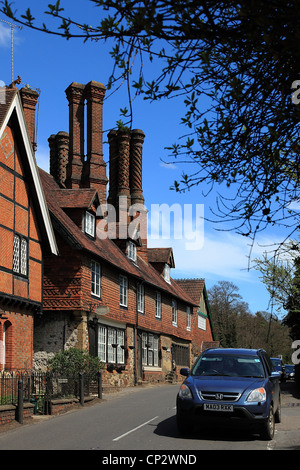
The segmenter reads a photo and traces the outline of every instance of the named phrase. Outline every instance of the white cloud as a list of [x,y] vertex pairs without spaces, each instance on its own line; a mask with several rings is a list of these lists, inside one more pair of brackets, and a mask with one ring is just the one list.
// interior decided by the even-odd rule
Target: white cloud
[[1,46],[5,47],[10,46],[11,40],[11,33],[10,28],[6,26],[2,23],[0,23],[0,46]]
[[160,166],[167,169],[172,170],[176,170],[179,168],[173,163],[169,163],[162,161],[161,160]]
[[252,270],[249,271],[249,255],[252,259],[261,255],[271,243],[266,237],[263,243],[256,243],[251,250],[251,241],[237,234],[230,232],[210,232],[204,231],[204,243],[199,245],[199,249],[193,250],[186,249],[187,244],[185,239],[149,239],[148,243],[149,247],[172,247],[175,259],[175,275],[178,271],[180,277],[211,277],[220,279],[227,278],[238,281],[243,280],[257,282],[257,271],[252,277]]

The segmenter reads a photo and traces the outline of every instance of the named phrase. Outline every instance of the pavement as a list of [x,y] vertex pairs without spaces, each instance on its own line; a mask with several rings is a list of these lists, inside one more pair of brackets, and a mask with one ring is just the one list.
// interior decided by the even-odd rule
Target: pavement
[[299,388],[297,391],[296,385],[294,381],[287,381],[282,383],[281,384],[281,403],[282,407],[289,407],[300,406],[300,392]]

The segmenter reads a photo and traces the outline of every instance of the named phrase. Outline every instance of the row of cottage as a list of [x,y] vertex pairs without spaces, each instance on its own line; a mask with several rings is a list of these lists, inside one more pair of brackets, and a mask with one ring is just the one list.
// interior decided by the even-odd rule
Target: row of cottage
[[188,366],[207,344],[215,342],[204,279],[172,280],[171,271],[175,266],[172,248],[147,248],[147,214],[145,210],[142,186],[142,149],[145,136],[141,130],[110,131],[108,135],[109,145],[109,179],[103,157],[102,111],[105,88],[101,83],[92,81],[85,85],[72,82],[66,91],[69,108],[69,132],[60,132],[49,136],[50,174],[38,168],[35,157],[35,119],[38,93],[27,87],[17,88],[17,80],[4,90],[5,99],[0,102],[0,370],[20,370],[45,369],[48,359],[57,352],[72,347],[79,348],[99,357],[105,364],[104,381],[122,386],[136,384],[142,381],[164,381],[169,373],[177,373],[180,366]]

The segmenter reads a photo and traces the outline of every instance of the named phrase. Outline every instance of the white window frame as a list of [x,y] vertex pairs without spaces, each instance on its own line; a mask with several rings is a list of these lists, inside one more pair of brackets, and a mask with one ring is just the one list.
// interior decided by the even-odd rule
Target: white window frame
[[137,258],[137,249],[136,245],[133,241],[129,240],[127,242],[127,257],[133,261],[136,262]]
[[126,276],[122,275],[120,275],[120,306],[127,307],[128,307],[128,280]]
[[206,318],[198,313],[198,328],[202,330],[206,331]]
[[191,331],[191,307],[189,306],[187,306],[187,330],[190,331]]
[[105,326],[99,325],[98,330],[98,356],[100,360],[101,361],[105,363],[106,363],[106,357],[107,357],[106,353],[107,349],[107,329]]
[[96,219],[94,215],[87,211],[85,213],[85,233],[94,238],[95,238]]
[[172,324],[173,326],[177,326],[177,318],[178,314],[177,305],[177,301],[174,299],[172,299]]
[[145,296],[144,291],[144,284],[140,283],[138,283],[137,286],[137,309],[138,313],[144,314],[144,300]]
[[170,269],[171,269],[169,265],[170,264],[165,263],[163,273],[164,280],[169,283],[171,283],[170,274]]
[[125,364],[125,330],[104,325],[99,325],[98,334],[98,356],[100,360],[105,363],[120,364]]
[[101,266],[98,262],[92,261],[91,262],[91,294],[99,298],[101,297]]
[[142,364],[143,366],[158,367],[159,365],[159,338],[158,336],[151,333],[142,332]]
[[161,319],[162,304],[161,299],[161,293],[157,291],[155,293],[155,318],[160,319]]
[[13,246],[13,259],[12,268],[13,272],[24,277],[28,277],[28,240],[24,237],[14,233]]

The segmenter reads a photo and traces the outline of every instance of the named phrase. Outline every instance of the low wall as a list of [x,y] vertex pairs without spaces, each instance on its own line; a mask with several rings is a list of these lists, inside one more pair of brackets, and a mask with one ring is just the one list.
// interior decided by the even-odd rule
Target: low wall
[[[52,415],[56,415],[64,413],[70,410],[81,406],[80,401],[79,399],[75,398],[62,398],[60,399],[54,399],[48,402],[45,407],[45,414]],[[88,403],[96,399],[92,396],[90,397],[84,397],[84,404]]]
[[[17,406],[12,404],[8,405],[1,405],[0,408],[0,426],[3,425],[9,424],[12,422],[16,421],[17,417]],[[30,403],[24,403],[23,408],[23,419],[25,420],[33,417],[34,405]]]

